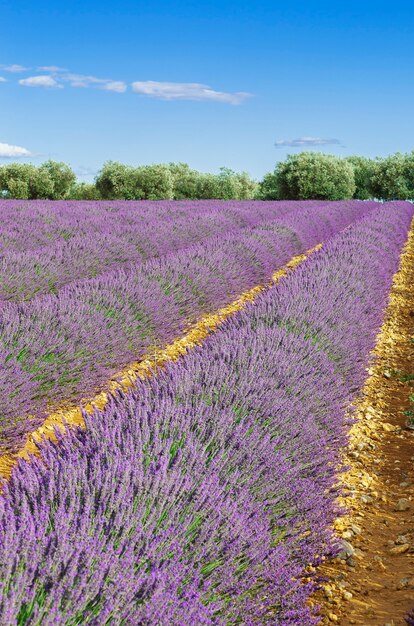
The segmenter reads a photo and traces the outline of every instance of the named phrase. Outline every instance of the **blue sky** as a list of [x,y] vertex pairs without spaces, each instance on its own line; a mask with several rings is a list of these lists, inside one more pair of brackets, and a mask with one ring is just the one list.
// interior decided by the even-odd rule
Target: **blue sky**
[[359,154],[374,156],[414,149],[414,13],[411,2],[331,1],[249,1],[239,0],[205,1],[78,0],[66,1],[0,0],[1,41],[0,57],[0,164],[19,159],[39,163],[49,158],[68,162],[84,180],[91,179],[105,161],[111,159],[133,164],[184,161],[201,171],[217,171],[222,164],[237,170],[246,170],[256,178],[273,169],[275,162],[301,149],[315,149],[340,155]]

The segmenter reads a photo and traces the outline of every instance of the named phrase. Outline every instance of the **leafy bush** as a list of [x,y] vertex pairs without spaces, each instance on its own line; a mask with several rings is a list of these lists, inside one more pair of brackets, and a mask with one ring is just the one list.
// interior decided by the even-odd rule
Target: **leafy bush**
[[354,170],[355,183],[356,187],[353,198],[364,200],[372,198],[376,195],[373,190],[373,183],[372,179],[376,168],[377,161],[375,160],[360,156],[348,156],[345,160],[353,166]]
[[372,177],[372,185],[375,197],[389,199],[410,199],[414,198],[414,152],[408,154],[396,153],[385,158],[376,161],[375,168]]
[[50,160],[38,167],[31,164],[12,163],[6,166],[0,167],[0,190],[2,196],[20,199],[62,199],[68,196],[70,190],[75,180],[75,174],[65,163],[58,163]]
[[355,184],[354,169],[350,163],[336,156],[313,152],[303,152],[296,155],[288,155],[286,161],[277,164],[275,170],[278,191],[280,199],[314,199],[337,200],[352,198],[355,190]]

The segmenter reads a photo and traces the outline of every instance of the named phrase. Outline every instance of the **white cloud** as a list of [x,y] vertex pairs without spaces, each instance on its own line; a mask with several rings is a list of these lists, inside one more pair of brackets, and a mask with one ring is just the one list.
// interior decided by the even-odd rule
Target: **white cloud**
[[301,137],[301,138],[285,140],[278,140],[274,143],[277,148],[288,147],[306,147],[310,146],[331,145],[342,145],[342,143],[339,139],[331,138],[323,139],[325,138],[309,137]]
[[7,82],[7,81],[4,77],[0,76],[0,82]]
[[127,86],[124,82],[120,81],[110,81],[101,87],[105,90],[121,93],[125,92],[127,88]]
[[105,90],[121,93],[125,92],[128,86],[122,81],[115,81],[111,79],[103,79],[90,75],[75,74],[71,73],[61,74],[60,79],[69,83],[73,87],[83,88],[96,87]]
[[6,143],[0,143],[0,158],[16,158],[29,157],[33,154],[28,150],[26,148]]
[[66,73],[61,76],[61,79],[67,82],[69,82],[72,87],[81,87],[86,88],[92,85],[97,85],[104,84],[111,81],[103,79],[100,79],[94,76],[77,74],[71,73]]
[[[149,97],[165,100],[187,100],[219,102],[235,105],[241,104],[244,100],[252,95],[246,92],[226,92],[218,91],[205,84],[195,83],[162,82],[156,81],[136,81],[131,84],[133,92]],[[127,91],[128,87],[124,81],[95,77],[97,76],[73,73],[54,65],[38,66],[35,71],[49,73],[22,78],[17,82],[21,85],[29,87],[62,88],[64,83],[68,83],[72,88],[95,88],[116,93],[123,93]],[[16,72],[26,71],[29,69],[19,65],[0,66],[7,71]],[[276,146],[285,144],[276,141]],[[0,82],[5,82],[4,78],[0,77]]]
[[24,86],[33,87],[44,87],[48,88],[55,87],[62,88],[63,86],[56,81],[52,76],[46,75],[41,75],[37,76],[34,76],[19,80],[19,84]]
[[36,68],[37,71],[42,71],[55,73],[58,72],[63,72],[67,69],[56,66],[50,65],[52,66],[41,66]]
[[11,65],[0,65],[0,69],[1,69],[8,72],[17,73],[28,71],[30,69],[18,64],[13,64]]
[[132,83],[132,88],[134,92],[150,97],[166,100],[186,100],[209,101],[214,101],[227,103],[235,105],[239,104],[252,94],[242,92],[230,93],[215,91],[205,84],[191,83],[159,82],[155,81],[137,81]]

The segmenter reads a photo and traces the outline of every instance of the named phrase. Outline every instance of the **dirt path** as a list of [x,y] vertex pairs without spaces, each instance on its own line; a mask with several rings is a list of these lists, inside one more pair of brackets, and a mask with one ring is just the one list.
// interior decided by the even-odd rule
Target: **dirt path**
[[401,260],[400,270],[395,276],[386,318],[380,334],[375,352],[377,360],[370,370],[362,402],[358,405],[357,420],[351,431],[351,442],[344,461],[351,467],[342,479],[345,488],[345,497],[341,500],[349,508],[349,515],[336,521],[335,528],[344,542],[341,557],[326,563],[318,572],[329,580],[313,600],[322,604],[322,624],[378,626],[406,624],[404,617],[414,606],[414,431],[406,429],[404,412],[414,408],[407,398],[414,392],[414,221],[407,245]]
[[77,405],[65,406],[58,410],[51,412],[40,427],[29,434],[25,445],[18,453],[0,455],[0,478],[10,479],[12,470],[20,457],[29,458],[29,454],[38,454],[38,448],[36,442],[44,438],[55,440],[55,428],[65,429],[65,425],[85,427],[81,406],[87,412],[91,412],[96,408],[102,409],[106,405],[109,395],[119,389],[126,390],[133,385],[133,381],[138,377],[143,378],[154,374],[158,368],[170,361],[174,361],[186,353],[188,349],[200,344],[224,321],[232,315],[246,307],[248,303],[252,302],[262,293],[277,283],[297,267],[311,254],[322,247],[321,243],[303,254],[294,256],[286,265],[274,272],[268,283],[257,286],[243,293],[234,301],[214,313],[203,316],[196,324],[192,325],[184,335],[162,349],[155,350],[143,357],[141,361],[133,363],[113,377],[106,385],[106,391],[99,393],[93,398],[86,399]]

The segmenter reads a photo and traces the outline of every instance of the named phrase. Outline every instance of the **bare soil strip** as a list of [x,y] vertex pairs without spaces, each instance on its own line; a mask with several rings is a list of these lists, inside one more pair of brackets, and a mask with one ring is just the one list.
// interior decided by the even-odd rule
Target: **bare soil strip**
[[12,469],[20,457],[28,459],[30,454],[38,454],[37,442],[45,438],[55,440],[55,428],[65,430],[66,426],[76,426],[85,427],[82,411],[91,412],[96,408],[102,409],[106,404],[111,393],[121,389],[126,390],[134,384],[136,377],[145,378],[154,374],[156,370],[171,361],[175,361],[193,347],[202,343],[222,322],[254,301],[258,295],[277,283],[300,264],[311,254],[322,247],[321,243],[303,254],[295,256],[283,267],[275,272],[267,284],[259,285],[245,292],[230,304],[220,309],[216,313],[203,316],[196,324],[192,325],[184,335],[162,349],[155,350],[148,354],[140,361],[132,364],[113,377],[106,386],[106,390],[98,394],[91,399],[85,399],[78,405],[66,406],[49,414],[41,426],[30,434],[24,447],[17,453],[0,456],[0,477],[7,479],[11,476]]
[[350,432],[350,443],[343,462],[350,467],[340,478],[345,493],[340,502],[348,508],[349,514],[336,520],[335,528],[344,546],[340,557],[325,563],[318,572],[329,580],[312,600],[322,605],[322,624],[378,626],[406,624],[404,617],[414,606],[414,431],[406,427],[407,416],[403,413],[413,408],[408,399],[414,391],[414,220],[408,241],[401,257],[400,268],[395,275],[385,319],[373,354],[374,359],[356,415],[357,419]]

